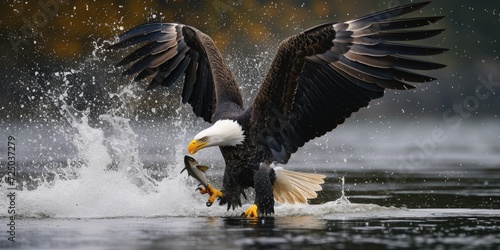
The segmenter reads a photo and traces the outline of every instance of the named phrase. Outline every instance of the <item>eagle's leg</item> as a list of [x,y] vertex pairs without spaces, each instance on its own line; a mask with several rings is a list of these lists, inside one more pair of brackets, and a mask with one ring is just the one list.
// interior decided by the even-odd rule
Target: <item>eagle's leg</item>
[[254,204],[243,213],[242,216],[249,217],[253,217],[269,215],[274,213],[274,199],[272,185],[275,179],[275,171],[266,164],[261,164],[258,170],[254,174],[254,178],[255,200]]
[[251,205],[245,212],[243,212],[241,216],[249,218],[254,218],[258,217],[258,211],[257,213],[258,208],[256,204]]
[[211,206],[214,202],[217,197],[222,197],[222,192],[219,190],[213,187],[209,184],[205,187],[207,188],[201,188],[199,189],[201,194],[203,194],[208,193],[210,196],[206,204],[207,206]]

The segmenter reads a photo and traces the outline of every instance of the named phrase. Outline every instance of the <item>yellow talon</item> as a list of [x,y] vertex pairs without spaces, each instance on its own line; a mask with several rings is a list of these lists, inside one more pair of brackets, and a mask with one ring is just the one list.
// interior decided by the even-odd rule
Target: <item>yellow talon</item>
[[209,184],[205,187],[207,188],[199,188],[201,194],[206,194],[207,192],[210,196],[206,204],[207,206],[211,206],[217,197],[222,197],[222,192],[215,188],[214,188]]
[[256,218],[258,217],[258,213],[257,212],[258,208],[256,204],[254,204],[248,208],[242,215],[243,216],[249,218]]
[[[217,197],[222,197],[222,192],[217,189],[213,188],[209,183],[207,186],[208,192],[210,196],[207,202],[207,206],[209,206],[214,202]],[[208,205],[209,203],[210,205]]]
[[201,188],[200,187],[196,189],[199,190],[200,190],[200,194],[204,194],[208,193],[207,189],[205,187]]

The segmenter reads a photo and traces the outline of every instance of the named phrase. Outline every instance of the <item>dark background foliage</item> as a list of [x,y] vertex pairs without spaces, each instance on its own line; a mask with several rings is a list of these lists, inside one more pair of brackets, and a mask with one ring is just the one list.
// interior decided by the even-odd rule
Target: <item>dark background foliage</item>
[[[127,84],[131,79],[103,76],[111,72],[112,67],[99,71],[95,69],[111,65],[122,56],[99,49],[107,40],[111,41],[123,31],[146,21],[179,22],[194,26],[208,34],[213,38],[234,69],[247,94],[259,84],[279,42],[289,36],[323,22],[348,20],[386,8],[411,2],[406,0],[376,1],[303,1],[225,0],[191,1],[185,0],[105,1],[41,0],[37,1],[4,1],[0,9],[1,80],[0,85],[0,118],[9,120],[37,116],[39,107],[44,101],[44,95],[59,83],[53,79],[54,72],[67,72],[78,68],[82,74],[72,74],[73,82],[97,82],[101,84],[84,84],[72,88],[70,95],[81,96],[84,101],[74,107],[83,109],[95,99],[105,99],[112,86]],[[422,43],[451,48],[446,54],[425,59],[441,62],[449,67],[431,73],[438,81],[417,86],[416,90],[406,92],[388,91],[387,97],[377,102],[363,114],[390,117],[441,117],[459,104],[476,116],[498,117],[499,94],[494,92],[482,99],[475,98],[480,78],[500,81],[499,66],[500,12],[497,1],[434,1],[417,15],[443,15],[447,17],[431,27],[447,29],[444,33]],[[158,98],[166,95],[164,89],[152,91],[140,104],[148,110],[158,105]],[[97,58],[98,63],[86,68],[81,66],[84,61]],[[138,86],[146,88],[146,82],[140,82]],[[254,67],[258,63],[265,66]]]

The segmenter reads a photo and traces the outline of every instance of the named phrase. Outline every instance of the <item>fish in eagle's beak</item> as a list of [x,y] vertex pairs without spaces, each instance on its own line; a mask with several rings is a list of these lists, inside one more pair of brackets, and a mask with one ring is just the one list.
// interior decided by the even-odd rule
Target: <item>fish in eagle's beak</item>
[[198,151],[206,146],[207,142],[206,141],[196,140],[192,140],[188,145],[188,150],[189,154],[193,155],[194,154]]

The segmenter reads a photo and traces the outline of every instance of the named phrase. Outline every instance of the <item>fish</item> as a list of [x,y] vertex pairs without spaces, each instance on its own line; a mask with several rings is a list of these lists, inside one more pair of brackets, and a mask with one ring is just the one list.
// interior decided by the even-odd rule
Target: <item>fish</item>
[[181,173],[187,170],[189,176],[191,176],[198,180],[201,184],[205,186],[205,188],[209,186],[207,179],[204,172],[210,168],[208,166],[200,165],[198,163],[195,159],[187,155],[185,155],[184,159],[185,167],[181,172]]
[[205,175],[205,171],[209,169],[209,166],[199,165],[195,159],[187,155],[186,154],[184,158],[185,168],[181,172],[181,173],[187,170],[189,176],[191,176],[201,182],[198,186],[204,185],[204,189],[199,187],[195,190],[199,190],[201,194],[207,194],[211,195],[206,203],[206,206],[210,207],[212,205],[216,198],[222,198],[222,192],[212,187],[208,182]]

